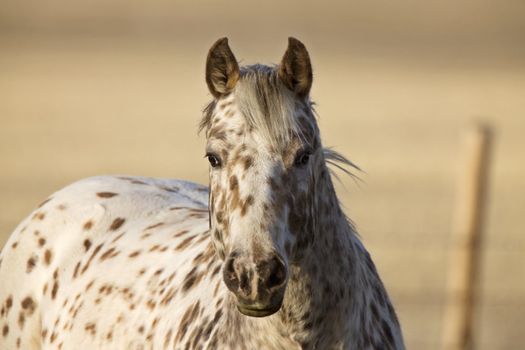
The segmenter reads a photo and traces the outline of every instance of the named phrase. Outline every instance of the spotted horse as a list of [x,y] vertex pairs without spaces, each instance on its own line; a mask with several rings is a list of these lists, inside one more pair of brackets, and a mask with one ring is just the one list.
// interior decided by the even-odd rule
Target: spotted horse
[[277,66],[253,65],[239,67],[226,38],[222,38],[212,46],[207,57],[206,82],[214,99],[205,110],[201,125],[207,137],[206,154],[210,164],[209,188],[185,181],[118,176],[104,176],[85,179],[60,190],[46,200],[17,227],[0,254],[0,349],[363,349],[404,349],[402,335],[396,315],[374,265],[338,201],[328,166],[332,164],[348,170],[353,164],[334,151],[323,148],[309,94],[312,83],[312,71],[308,53],[301,41],[291,38],[281,63]]

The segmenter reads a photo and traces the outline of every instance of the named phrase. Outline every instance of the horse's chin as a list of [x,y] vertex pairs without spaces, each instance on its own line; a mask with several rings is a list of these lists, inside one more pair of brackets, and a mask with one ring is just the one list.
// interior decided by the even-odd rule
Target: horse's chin
[[266,317],[278,312],[282,305],[282,302],[273,305],[262,307],[255,306],[249,305],[237,304],[237,308],[239,312],[247,316],[254,317]]

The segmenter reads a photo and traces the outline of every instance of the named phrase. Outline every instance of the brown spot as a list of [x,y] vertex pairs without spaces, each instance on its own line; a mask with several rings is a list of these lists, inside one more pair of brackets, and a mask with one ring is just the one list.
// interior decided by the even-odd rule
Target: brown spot
[[36,305],[34,301],[31,297],[27,296],[29,297],[24,298],[22,302],[21,303],[22,309],[26,310],[29,315],[33,314],[34,311],[36,307]]
[[40,247],[44,246],[46,242],[45,238],[39,238],[38,243],[38,244]]
[[[215,126],[210,130],[209,135],[210,135],[209,138],[212,138],[223,141],[226,141],[227,137],[225,130],[218,126]],[[225,159],[224,156],[223,159]]]
[[38,260],[38,258],[36,255],[32,255],[27,261],[26,266],[26,272],[29,273],[31,272],[36,265]]
[[203,272],[197,272],[198,266],[195,266],[187,275],[183,283],[182,290],[183,292],[187,292],[189,290],[194,286],[198,284],[205,275],[205,273]]
[[8,335],[9,331],[9,327],[8,325],[4,325],[2,330],[2,334],[5,338]]
[[18,324],[20,329],[23,329],[25,324],[25,316],[23,312],[21,311],[20,311],[18,319]]
[[183,235],[184,235],[190,231],[187,230],[183,230],[179,232],[172,237],[179,237]]
[[55,280],[53,284],[52,290],[51,292],[51,296],[53,300],[54,300],[58,291],[59,286],[58,281]]
[[252,195],[248,195],[248,196],[245,200],[241,208],[241,216],[245,216],[249,208],[253,205],[254,201],[254,197]]
[[124,218],[120,218],[121,217],[114,219],[114,220],[111,225],[109,229],[113,231],[117,230],[118,229],[124,224],[125,220]]
[[65,204],[61,204],[57,206],[57,208],[58,210],[63,211],[67,209],[67,206]]
[[90,230],[92,228],[93,224],[94,223],[90,220],[88,221],[83,225],[83,229],[86,230]]
[[164,348],[168,348],[172,335],[172,329],[168,329],[170,330],[165,334],[164,344]]
[[85,251],[88,251],[92,244],[90,240],[89,239],[85,239],[83,243],[83,245],[85,249]]
[[229,101],[225,101],[220,104],[219,103],[219,107],[222,111],[223,110],[227,107],[231,106],[233,103],[233,101],[231,100],[227,100]]
[[11,295],[9,295],[9,296],[6,300],[4,305],[2,307],[1,311],[0,316],[4,317],[4,315],[7,317],[12,306],[12,300],[13,300]]
[[155,308],[156,304],[156,302],[155,302],[151,299],[149,300],[148,300],[146,304],[149,309],[152,310]]
[[184,249],[189,246],[191,242],[195,237],[196,236],[190,236],[183,240],[175,249],[176,250],[180,250]]
[[219,210],[220,211],[217,211],[215,215],[216,219],[219,224],[223,222],[223,212]]
[[133,252],[128,255],[128,257],[133,258],[138,256],[139,254],[140,256],[141,250],[137,250]]
[[18,247],[18,242],[14,242],[11,246],[12,249],[16,249],[17,245]]
[[245,156],[247,157],[244,157],[243,162],[244,170],[248,170],[253,164],[253,158],[249,156]]
[[217,266],[216,266],[212,272],[212,276],[216,276],[220,271],[221,270],[221,266],[219,265]]
[[46,214],[43,212],[38,212],[33,215],[33,219],[37,219],[41,221],[45,219]]
[[109,258],[112,258],[120,254],[120,252],[118,251],[114,251],[116,250],[115,247],[113,247],[109,249],[102,254],[99,259],[101,261],[103,261]]
[[235,115],[235,111],[233,109],[229,109],[225,112],[225,116],[228,118],[230,118],[234,116]]
[[230,177],[229,182],[229,187],[231,191],[232,191],[238,188],[238,180],[236,176],[234,175]]
[[73,275],[73,278],[76,278],[78,274],[79,269],[81,264],[80,261],[76,264]]
[[116,242],[121,238],[122,238],[125,233],[126,232],[122,232],[122,233],[115,237],[111,242],[111,243],[115,243]]
[[89,282],[86,286],[85,291],[87,292],[93,285],[95,281],[96,280],[93,280]]
[[229,182],[229,187],[232,193],[231,194],[230,206],[232,210],[237,208],[239,204],[239,185],[237,177],[234,175],[230,177]]
[[49,266],[52,260],[52,251],[49,249],[47,249],[44,254],[44,261],[47,266]]
[[194,263],[198,265],[203,264],[204,264],[210,260],[214,255],[215,254],[213,249],[211,243],[210,243],[205,251],[198,254],[193,260]]
[[166,305],[174,298],[177,293],[177,289],[171,287],[166,293],[162,300],[160,302],[161,305]]
[[187,331],[189,326],[198,312],[199,312],[200,306],[200,302],[198,301],[192,306],[188,307],[183,316],[180,323],[176,338],[176,340],[180,342],[184,337]]
[[95,336],[96,332],[96,327],[95,323],[91,322],[89,322],[85,324],[85,330],[93,336]]
[[145,230],[153,229],[154,228],[158,227],[162,225],[164,225],[164,223],[162,222],[160,222],[149,226],[144,229]]
[[88,268],[91,262],[98,253],[99,252],[103,245],[103,242],[96,247],[88,260],[88,261],[84,266],[81,271],[81,274],[83,274]]
[[110,198],[118,195],[117,193],[109,192],[98,192],[97,195],[98,197],[103,198]]

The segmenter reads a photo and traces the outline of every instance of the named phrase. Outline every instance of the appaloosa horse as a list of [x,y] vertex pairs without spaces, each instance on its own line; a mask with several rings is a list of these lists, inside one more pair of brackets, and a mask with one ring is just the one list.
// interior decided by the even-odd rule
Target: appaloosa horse
[[90,178],[71,185],[52,195],[17,227],[0,254],[0,349],[404,349],[402,335],[397,318],[371,259],[342,210],[335,193],[327,163],[350,166],[350,162],[335,152],[323,149],[309,96],[312,80],[310,60],[304,45],[292,37],[281,63],[273,68],[259,64],[240,68],[224,37],[213,45],[207,58],[206,81],[214,99],[205,110],[201,126],[207,135],[206,154],[210,163],[209,188],[184,181],[112,176]]

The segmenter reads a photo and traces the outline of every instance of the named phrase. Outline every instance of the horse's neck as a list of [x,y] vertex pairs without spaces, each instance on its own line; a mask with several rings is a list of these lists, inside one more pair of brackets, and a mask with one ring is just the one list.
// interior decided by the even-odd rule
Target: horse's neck
[[368,254],[357,238],[353,228],[340,208],[330,177],[326,176],[317,183],[317,194],[322,199],[318,203],[317,229],[310,247],[302,258],[290,266],[290,275],[282,308],[274,315],[259,320],[241,315],[236,309],[232,300],[229,308],[229,328],[231,333],[226,336],[234,339],[245,338],[245,343],[255,348],[290,349],[296,348],[307,349],[330,349],[365,348],[370,341],[379,336],[370,330],[370,325],[376,322],[387,322],[392,329],[386,337],[390,338],[393,332],[396,344],[402,342],[395,314]]
[[360,253],[357,249],[354,230],[341,209],[330,177],[326,168],[324,173],[317,182],[316,194],[317,204],[316,230],[311,247],[298,264],[292,265],[290,279],[285,298],[282,314],[295,340],[305,348],[337,348],[343,346],[343,339],[349,331],[350,316],[354,311],[355,306],[352,302],[355,293],[360,293],[363,285],[357,282],[361,281]]
[[292,338],[305,349],[345,349],[378,348],[403,349],[403,341],[398,321],[387,294],[369,254],[359,240],[353,227],[341,209],[331,179],[326,168],[324,174],[317,183],[316,194],[320,199],[317,204],[317,227],[311,249],[297,265],[292,265],[290,279],[282,309],[279,313]]

